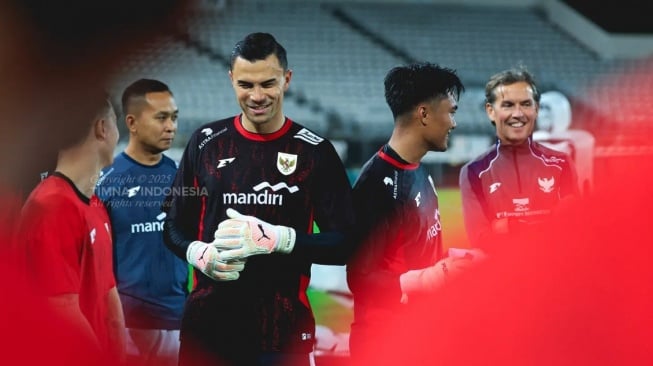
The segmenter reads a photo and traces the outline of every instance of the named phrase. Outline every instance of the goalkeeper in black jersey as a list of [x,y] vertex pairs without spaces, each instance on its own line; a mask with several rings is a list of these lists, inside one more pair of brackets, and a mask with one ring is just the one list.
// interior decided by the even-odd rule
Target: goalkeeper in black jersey
[[[203,125],[190,137],[168,198],[164,235],[168,247],[195,267],[196,285],[186,303],[181,330],[180,365],[310,365],[315,338],[315,323],[306,292],[310,277],[311,263],[344,265],[351,251],[347,238],[354,222],[350,185],[343,165],[332,144],[324,138],[284,116],[282,108],[284,93],[288,87],[293,73],[288,69],[285,50],[270,34],[254,32],[235,45],[231,60],[230,78],[242,111],[239,115]],[[311,235],[314,221],[322,232]]]

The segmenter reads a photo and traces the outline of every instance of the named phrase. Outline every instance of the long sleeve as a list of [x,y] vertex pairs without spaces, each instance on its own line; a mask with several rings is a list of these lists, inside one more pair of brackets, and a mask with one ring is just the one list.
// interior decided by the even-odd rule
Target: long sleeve
[[[373,158],[364,167],[354,186],[354,205],[357,218],[356,231],[356,250],[347,267],[348,284],[359,305],[367,304],[374,307],[392,307],[398,305],[401,298],[401,290],[399,282],[399,275],[407,270],[408,264],[405,248],[415,242],[411,234],[420,231],[414,226],[420,220],[405,202],[405,197],[412,196],[408,191],[416,186],[412,176],[404,183],[403,171],[394,172],[394,166]],[[396,177],[391,186],[387,184],[386,176]],[[395,185],[398,193],[393,194]]]
[[492,224],[486,214],[486,210],[483,205],[479,197],[482,193],[478,190],[473,189],[473,184],[480,184],[480,182],[474,182],[477,178],[470,175],[469,166],[465,164],[460,172],[459,179],[459,183],[461,194],[464,223],[468,238],[472,247],[484,248],[484,242],[492,233]]
[[164,242],[167,248],[173,252],[176,256],[186,261],[186,253],[188,248],[190,244],[193,240],[186,239],[185,235],[181,231],[178,227],[174,220],[167,219],[164,223],[164,227],[163,236]]
[[564,199],[570,196],[578,197],[580,195],[580,191],[578,183],[578,176],[574,164],[571,160],[567,160],[567,164],[563,167],[562,180],[560,191],[561,199]]
[[315,215],[315,220],[321,233],[310,235],[303,233],[297,232],[297,236],[294,253],[309,259],[313,263],[332,265],[344,265],[353,252],[354,243],[352,236],[355,220],[352,199],[352,189],[347,176],[346,171],[333,145],[326,140],[320,146],[320,166],[315,169],[316,172],[314,194],[312,198]]
[[165,198],[163,205],[163,211],[167,214],[164,223],[163,239],[166,246],[169,249],[178,257],[186,261],[186,252],[191,242],[198,239],[201,225],[201,211],[203,208],[203,201],[206,197],[196,194],[183,194],[192,189],[196,192],[199,187],[199,183],[195,173],[195,156],[193,147],[197,144],[195,136],[193,136],[187,146],[184,152],[170,190],[171,193]]

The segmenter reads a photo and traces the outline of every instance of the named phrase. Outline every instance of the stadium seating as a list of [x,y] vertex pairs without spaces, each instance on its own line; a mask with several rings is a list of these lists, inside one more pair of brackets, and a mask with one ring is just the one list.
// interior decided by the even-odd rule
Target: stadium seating
[[[595,94],[586,93],[592,81],[602,75],[621,75],[625,70],[620,62],[604,60],[549,21],[537,8],[523,7],[463,5],[447,5],[432,3],[350,3],[285,0],[275,1],[244,0],[232,1],[205,2],[192,14],[186,29],[180,29],[179,37],[160,40],[149,45],[136,57],[126,61],[116,78],[115,92],[137,77],[155,77],[168,82],[175,92],[181,112],[180,141],[202,123],[239,112],[227,76],[231,47],[246,34],[257,31],[271,32],[287,48],[289,64],[294,73],[285,103],[285,114],[330,138],[354,142],[377,141],[388,136],[392,128],[392,118],[383,98],[383,77],[392,66],[416,60],[427,60],[457,69],[467,88],[460,101],[456,133],[491,136],[493,132],[483,109],[483,86],[488,77],[499,70],[522,64],[535,74],[542,88],[564,91],[572,100],[579,99],[589,108],[595,108],[606,100],[594,96],[606,87],[595,88]],[[601,130],[597,120],[577,118],[573,124],[610,136],[621,121],[601,121]],[[618,138],[597,136],[597,143],[613,144]]]

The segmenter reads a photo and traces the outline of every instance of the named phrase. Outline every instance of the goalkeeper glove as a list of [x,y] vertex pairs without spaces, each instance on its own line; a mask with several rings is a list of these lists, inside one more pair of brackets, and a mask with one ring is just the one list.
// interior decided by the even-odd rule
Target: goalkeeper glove
[[244,261],[233,261],[229,262],[221,257],[217,247],[212,244],[199,241],[194,241],[189,246],[186,253],[186,258],[189,263],[210,278],[216,281],[230,281],[239,279],[239,272],[244,269]]
[[240,259],[259,254],[269,254],[273,252],[278,252],[286,254],[293,250],[296,238],[296,233],[294,229],[289,227],[270,224],[252,216],[244,215],[233,209],[229,208],[226,212],[229,219],[220,223],[215,233],[215,240],[213,244],[220,248],[238,248],[221,251],[220,255],[223,260],[228,260]]
[[[432,266],[421,269],[408,271],[400,275],[400,284],[403,295],[409,295],[415,293],[423,293],[435,291],[444,285],[448,279],[458,274],[463,271],[472,264],[473,259],[469,257],[448,257],[439,261]],[[407,296],[402,296],[402,302],[405,302]]]
[[470,259],[474,262],[478,262],[486,260],[486,254],[481,249],[477,248],[465,249],[467,248],[456,248],[452,247],[448,249],[448,257],[458,258],[463,259]]

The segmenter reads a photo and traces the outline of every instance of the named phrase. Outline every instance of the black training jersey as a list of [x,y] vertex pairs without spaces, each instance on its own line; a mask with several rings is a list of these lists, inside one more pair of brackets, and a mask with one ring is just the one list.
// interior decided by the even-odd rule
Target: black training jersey
[[[167,203],[168,218],[187,240],[213,241],[218,224],[227,218],[225,211],[231,207],[246,215],[252,215],[269,223],[293,227],[298,233],[298,242],[292,254],[274,254],[249,257],[238,281],[216,282],[196,270],[196,286],[189,298],[184,317],[186,326],[198,329],[214,324],[217,329],[227,329],[231,321],[236,329],[225,330],[223,346],[238,345],[237,338],[246,343],[254,341],[258,335],[262,335],[259,349],[266,351],[310,352],[314,341],[314,321],[306,293],[310,275],[311,263],[321,261],[299,248],[300,233],[312,233],[314,220],[322,231],[347,231],[352,225],[351,188],[342,163],[331,142],[287,118],[281,130],[271,134],[257,134],[246,131],[241,125],[240,116],[205,124],[191,136],[179,166]],[[171,249],[184,259],[188,243],[176,242]],[[211,330],[211,337],[221,337]]]
[[438,199],[433,180],[424,167],[419,164],[411,164],[404,161],[387,145],[386,145],[364,165],[353,189],[354,204],[357,218],[359,245],[355,254],[347,267],[348,284],[354,296],[355,318],[356,323],[365,322],[369,311],[399,304],[401,296],[398,276],[409,270],[425,268],[434,264],[442,257],[443,247]]

